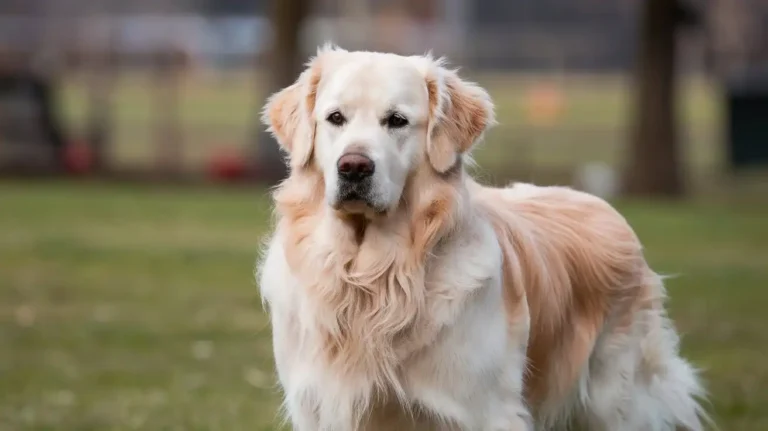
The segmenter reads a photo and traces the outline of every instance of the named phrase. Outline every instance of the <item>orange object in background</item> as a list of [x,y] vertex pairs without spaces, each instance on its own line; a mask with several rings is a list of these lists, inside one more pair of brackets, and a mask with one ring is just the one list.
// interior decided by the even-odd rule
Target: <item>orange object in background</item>
[[559,120],[563,112],[565,103],[563,93],[558,85],[550,83],[539,83],[530,88],[526,95],[526,103],[527,119],[530,124],[541,126],[550,126],[556,124]]

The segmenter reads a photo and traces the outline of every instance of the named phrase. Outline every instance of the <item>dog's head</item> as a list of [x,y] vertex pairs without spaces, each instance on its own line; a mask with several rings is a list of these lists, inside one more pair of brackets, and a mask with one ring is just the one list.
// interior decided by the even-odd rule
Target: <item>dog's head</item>
[[326,47],[319,50],[295,83],[272,96],[264,108],[263,119],[284,150],[288,153],[292,172],[311,169],[321,172],[327,204],[339,211],[373,216],[390,212],[398,206],[409,176],[426,164],[437,175],[448,175],[462,167],[465,155],[494,121],[493,106],[488,93],[478,86],[460,79],[456,72],[443,67],[442,61],[426,56],[402,56],[391,54],[367,52],[349,52],[335,47]]

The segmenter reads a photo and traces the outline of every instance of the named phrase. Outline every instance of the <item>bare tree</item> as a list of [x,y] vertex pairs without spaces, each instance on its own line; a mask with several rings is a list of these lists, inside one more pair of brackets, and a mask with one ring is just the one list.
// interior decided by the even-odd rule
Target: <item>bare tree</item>
[[676,91],[675,65],[676,53],[676,31],[679,15],[679,6],[677,0],[646,0],[641,3],[641,18],[639,42],[636,60],[635,93],[635,110],[632,128],[630,158],[625,180],[625,192],[634,195],[655,195],[678,196],[684,193],[679,154],[675,109]]
[[[300,40],[300,31],[304,20],[309,12],[310,0],[272,0],[271,5],[271,17],[273,28],[273,42],[270,54],[268,68],[269,72],[265,95],[271,94],[293,83],[301,71],[303,61]],[[261,127],[258,137],[257,163],[260,177],[270,183],[276,183],[285,177],[287,170],[278,145]]]

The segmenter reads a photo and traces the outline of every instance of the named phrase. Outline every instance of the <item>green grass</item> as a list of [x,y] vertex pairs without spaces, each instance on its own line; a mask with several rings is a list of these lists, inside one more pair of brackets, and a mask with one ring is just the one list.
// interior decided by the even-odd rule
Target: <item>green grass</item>
[[[0,430],[274,430],[277,403],[267,317],[263,313],[252,273],[260,239],[268,227],[270,204],[261,190],[147,188],[86,183],[0,183]],[[651,262],[660,271],[679,276],[669,281],[671,313],[684,335],[683,351],[705,371],[718,424],[725,431],[768,430],[768,312],[768,204],[661,203],[627,202],[620,205],[645,242]]]

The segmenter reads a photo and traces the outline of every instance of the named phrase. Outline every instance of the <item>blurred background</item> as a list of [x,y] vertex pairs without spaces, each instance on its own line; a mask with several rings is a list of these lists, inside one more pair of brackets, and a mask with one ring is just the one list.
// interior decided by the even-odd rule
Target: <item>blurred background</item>
[[279,395],[275,385],[269,329],[252,272],[259,247],[270,226],[269,188],[286,174],[279,151],[258,120],[266,96],[292,82],[318,45],[331,40],[346,48],[444,55],[468,77],[486,87],[494,97],[500,122],[474,154],[478,164],[474,173],[487,183],[504,184],[513,181],[571,185],[612,200],[636,228],[654,268],[669,275],[670,312],[683,335],[683,353],[704,370],[715,418],[722,430],[768,430],[768,98],[768,0],[376,0],[0,0],[0,430],[276,430]]

